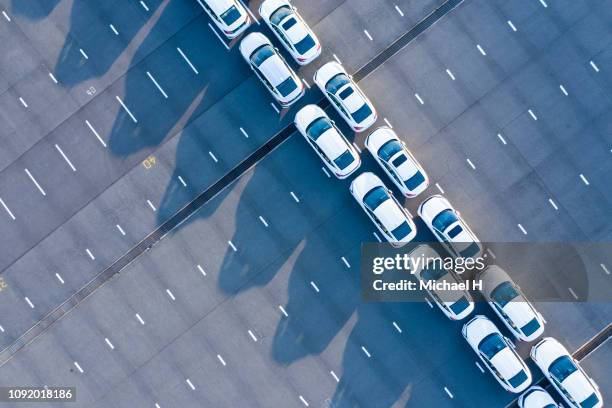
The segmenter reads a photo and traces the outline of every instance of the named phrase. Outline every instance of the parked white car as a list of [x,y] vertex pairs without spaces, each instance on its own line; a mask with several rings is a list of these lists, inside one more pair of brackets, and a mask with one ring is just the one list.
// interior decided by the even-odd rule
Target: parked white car
[[354,179],[350,186],[351,193],[368,216],[391,245],[395,247],[400,247],[415,238],[417,231],[414,223],[406,211],[393,196],[392,193],[376,175],[370,172],[364,172]]
[[321,159],[329,170],[339,179],[343,179],[347,177],[360,167],[361,162],[359,154],[354,147],[339,130],[334,123],[321,108],[313,104],[305,106],[298,111],[295,117],[294,122],[298,130]]
[[314,76],[314,81],[323,94],[328,98],[333,106],[354,131],[361,132],[365,130],[377,121],[377,114],[375,108],[369,100],[340,64],[332,61],[327,63],[318,69]]
[[236,0],[203,0],[202,4],[206,12],[210,17],[219,29],[223,32],[225,36],[231,39],[235,38],[247,29],[251,21],[247,12],[241,3]]
[[321,46],[319,40],[294,7],[286,0],[266,0],[259,6],[259,13],[264,21],[294,59],[299,65],[305,65],[311,62],[321,54]]
[[473,258],[477,257],[482,251],[482,247],[477,237],[471,230],[448,201],[448,200],[440,195],[434,195],[422,202],[418,209],[418,213],[428,227],[439,241],[456,257]]
[[532,359],[538,366],[544,375],[563,398],[570,407],[577,408],[598,408],[603,407],[603,401],[602,396],[597,385],[583,370],[579,364],[570,354],[565,347],[554,338],[548,337],[543,339],[532,348],[530,354]]
[[[415,277],[420,280],[425,282],[429,281],[446,282],[450,284],[460,284],[460,279],[454,271],[444,268],[443,260],[437,252],[430,246],[426,244],[420,244],[409,253],[409,257],[413,259],[423,259],[425,263],[421,263],[412,271]],[[451,291],[447,290],[443,291],[430,290],[426,288],[428,294],[443,313],[451,320],[461,320],[471,314],[474,309],[474,303],[470,294],[466,291]]]
[[272,45],[268,38],[262,34],[257,32],[253,32],[243,38],[240,44],[240,51],[242,55],[256,75],[264,84],[268,90],[283,107],[287,107],[297,101],[304,93],[304,87],[302,82],[292,69],[289,67],[280,54]]
[[559,408],[559,406],[550,395],[548,392],[541,387],[537,386],[532,386],[519,397],[518,404],[520,408]]
[[462,332],[463,336],[487,368],[493,375],[502,387],[508,391],[514,393],[519,393],[528,388],[532,381],[532,377],[528,367],[515,350],[515,347],[511,340],[503,336],[496,326],[485,316],[481,315],[477,315],[463,326]]
[[404,142],[400,140],[396,133],[390,127],[380,127],[370,134],[366,139],[365,146],[385,172],[403,194],[409,198],[416,197],[427,188],[429,184],[429,180],[427,175],[422,167],[407,148]]
[[481,291],[490,306],[513,334],[518,339],[529,342],[534,340],[543,334],[544,330],[544,320],[542,316],[526,298],[519,287],[502,268],[497,265],[489,265],[482,271],[478,275],[477,279],[481,280],[483,286]]

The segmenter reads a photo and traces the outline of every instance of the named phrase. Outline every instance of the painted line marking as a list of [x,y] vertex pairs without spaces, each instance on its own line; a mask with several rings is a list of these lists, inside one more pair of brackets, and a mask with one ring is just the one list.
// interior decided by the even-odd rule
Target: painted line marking
[[387,117],[383,118],[384,122],[386,123],[389,128],[393,129],[393,127],[387,118],[385,118]]
[[108,345],[111,350],[114,350],[115,348],[111,341],[107,338],[105,338],[105,341],[107,345]]
[[454,397],[450,390],[445,386],[444,389],[448,396],[452,399],[454,398]]
[[108,147],[107,146],[105,142],[101,137],[96,130],[87,119],[85,122],[86,124],[99,141],[104,147]]
[[568,96],[569,95],[566,89],[563,85],[559,85],[559,87],[562,92],[565,96]]
[[511,20],[508,20],[507,22],[511,29],[515,32],[517,31],[517,29]]
[[168,97],[167,93],[164,90],[159,84],[149,71],[146,72],[146,73],[149,78],[157,88],[164,97],[165,98],[167,99]]
[[568,288],[568,289],[572,296],[577,300],[579,299],[577,295],[571,287]]
[[382,242],[382,241],[376,232],[373,232],[373,234],[377,240],[378,242]]
[[498,132],[497,136],[504,145],[507,145],[507,143],[504,137],[499,133]]
[[589,182],[583,174],[580,174],[580,177],[584,183],[584,184],[588,186],[589,185],[591,184]]
[[218,163],[218,159],[217,158],[212,152],[213,151],[209,151],[209,154],[211,158],[212,158],[215,163]]
[[58,144],[55,144],[55,147],[67,163],[69,165],[73,172],[76,172],[76,169],[72,163],[65,154]]
[[16,218],[10,209],[7,205],[3,200],[4,199],[0,198],[0,203],[11,218],[13,220],[17,219]]
[[332,370],[331,369],[330,373],[334,379],[337,383],[340,381],[338,377],[334,371]]
[[426,297],[424,298],[426,302],[430,308],[433,308],[433,304],[431,302],[428,297]]
[[309,84],[305,78],[302,78],[302,80],[305,86],[309,89],[311,88]]
[[310,281],[310,284],[317,293],[321,292],[320,291],[318,287],[314,282],[315,281]]
[[341,258],[341,259],[346,266],[347,268],[351,268],[351,266],[347,260],[343,255]]
[[481,372],[481,373],[485,374],[483,373],[485,372],[483,368],[479,363],[480,362],[476,361],[475,364]]
[[358,153],[361,154],[361,149],[354,141],[352,144]]
[[325,167],[321,167],[322,170],[328,178],[331,178],[331,175],[330,174]]
[[160,404],[156,402],[155,404],[155,408],[161,408],[161,406],[159,405]]
[[86,248],[86,252],[90,258],[91,260],[95,260],[95,257],[89,248]]
[[423,99],[421,97],[418,93],[415,93],[414,95],[417,100],[418,100],[421,105],[425,104],[424,103]]
[[215,35],[223,45],[227,51],[228,49],[229,51],[229,46],[227,45],[223,39],[219,34],[213,27],[209,22],[208,25]]
[[485,51],[480,44],[477,44],[477,48],[482,55],[485,56],[487,55]]
[[74,365],[80,373],[84,373],[84,371],[78,362],[74,361],[73,363]]
[[219,354],[217,354],[217,357],[219,361],[220,361],[223,366],[226,366],[226,363],[222,356]]
[[491,259],[496,259],[496,257],[492,250],[489,248],[487,248],[487,253],[493,258]]
[[539,0],[540,4],[545,8],[549,7],[548,6],[547,3],[543,0]]
[[256,336],[255,336],[251,330],[248,330],[248,333],[251,338],[254,342],[257,342],[258,340]]
[[179,53],[186,62],[191,69],[192,69],[195,74],[199,74],[198,70],[196,68],[182,50],[182,49],[178,47],[176,48]]
[[399,7],[398,5],[393,6],[395,7],[395,9],[401,17],[404,17],[404,13],[403,12]]
[[237,252],[237,248],[236,247],[233,243],[232,241],[228,241],[229,246],[231,247],[234,252]]
[[48,74],[49,76],[55,84],[58,84],[58,80],[56,78],[53,74],[54,73],[49,72]]
[[119,34],[119,33],[116,29],[113,24],[109,24],[109,26],[113,32],[114,34],[118,36]]
[[141,0],[140,3],[143,8],[148,12],[149,10],[149,8],[144,1]]
[[179,182],[184,186],[182,187],[187,187],[187,185],[183,178],[180,176],[178,176],[178,177]]
[[5,18],[8,22],[11,22],[11,19],[6,12],[6,11],[3,10],[2,13]]
[[451,69],[446,69],[447,76],[448,75],[451,79],[451,80],[455,81],[456,79],[454,75],[450,70]]
[[334,59],[340,64],[342,64],[340,60],[336,55],[337,54],[332,54]]
[[302,395],[299,395],[299,398],[304,405],[308,407],[309,405],[307,401],[306,401]]
[[30,308],[34,309],[35,307],[34,305],[28,297],[27,296],[24,298],[27,303],[28,304]]
[[149,200],[146,201],[150,208],[155,212],[156,210],[156,208],[153,203]]
[[606,266],[605,264],[601,263],[600,265],[602,269],[603,269],[605,273],[609,275],[610,273],[610,272]]
[[137,312],[135,315],[135,316],[140,323],[141,325],[145,325],[145,322],[142,318]]
[[472,169],[475,170],[476,168],[472,161],[468,158],[466,160]]
[[521,230],[524,235],[527,235],[527,231],[525,229],[521,224],[517,224],[518,228]]
[[363,30],[363,31],[367,38],[371,41],[373,41],[373,38],[372,37],[367,30]]
[[251,17],[254,22],[258,25],[260,25],[260,23],[250,9],[243,1],[244,0],[239,0],[240,2],[246,10],[247,12]]
[[39,191],[43,196],[46,196],[46,193],[37,181],[32,175],[29,170],[30,169],[25,168],[24,171],[35,185]]
[[552,207],[556,210],[558,210],[559,209],[555,202],[550,198],[548,199],[550,200],[548,200]]
[[4,328],[0,325],[0,332],[4,332],[3,333],[5,332]]
[[599,72],[600,71],[598,67],[595,63],[595,62],[591,60],[590,63],[591,66],[595,72]]
[[64,284],[65,282],[61,275],[59,273],[55,273],[55,275],[58,280],[61,284]]
[[116,99],[120,104],[123,108],[128,114],[134,123],[138,123],[137,119],[135,117],[122,100],[119,96],[116,96]]
[[299,199],[293,191],[291,191],[290,194],[297,203],[301,202],[300,201]]
[[278,306],[282,313],[285,317],[289,317],[288,313],[286,311],[282,305],[280,305]]
[[201,265],[199,264],[197,264],[196,267],[199,271],[204,277],[208,275],[206,273],[205,271]]
[[116,227],[123,236],[127,235],[126,234],[125,232],[119,224],[116,224]]
[[534,112],[533,113],[532,109],[529,109],[528,112],[530,116],[531,116],[534,121],[537,121],[538,119]]
[[369,352],[365,347],[366,346],[361,346],[361,348],[365,355],[369,358],[371,358],[371,354]]
[[174,295],[169,289],[166,289],[166,292],[170,298],[174,301],[176,300],[175,296]]
[[188,385],[191,389],[191,390],[195,390],[196,389],[195,387],[189,378],[188,378],[185,380]]
[[28,108],[28,105],[25,100],[21,97],[19,97],[19,100],[22,105],[26,108]]
[[249,138],[249,136],[247,132],[241,127],[239,128],[241,133],[243,134],[245,138]]
[[264,218],[265,217],[259,216],[259,219],[264,226],[267,227],[269,226],[267,222]]
[[280,110],[277,107],[273,102],[270,102],[270,104],[277,114],[280,114]]
[[394,321],[393,320],[393,325],[397,331],[398,331],[401,335],[402,331],[398,324]]
[[79,49],[80,52],[83,57],[87,60],[90,58],[88,56],[83,49]]
[[439,183],[436,182],[435,185],[442,195],[443,194],[445,193],[441,186],[440,187]]

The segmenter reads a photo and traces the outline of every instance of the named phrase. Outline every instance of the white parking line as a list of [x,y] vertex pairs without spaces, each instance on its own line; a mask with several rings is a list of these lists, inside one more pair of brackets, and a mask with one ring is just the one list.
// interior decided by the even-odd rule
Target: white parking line
[[556,210],[558,210],[559,209],[555,202],[550,198],[548,199],[550,200],[548,200],[552,207]]
[[359,154],[361,154],[361,148],[354,142],[352,143],[354,147]]
[[568,288],[568,289],[572,296],[577,300],[579,299],[577,295],[571,287]]
[[113,24],[109,24],[109,26],[115,35],[119,35],[118,31],[116,29]]
[[548,7],[547,3],[543,0],[539,0],[539,1],[544,8],[547,8]]
[[365,355],[369,358],[371,358],[371,354],[369,352],[365,347],[366,346],[361,346],[361,348]]
[[599,72],[600,71],[598,66],[596,65],[594,61],[591,60],[590,63],[591,66],[595,72]]
[[59,273],[55,273],[55,275],[58,280],[61,284],[64,284],[65,282],[61,275]]
[[209,22],[208,24],[209,28],[212,30],[215,35],[226,49],[227,50],[229,50],[229,47],[223,39],[219,34],[213,27]]
[[237,250],[236,246],[234,245],[232,241],[228,241],[229,246],[231,247],[234,252],[238,251]]
[[205,271],[201,265],[199,264],[197,264],[196,267],[199,271],[204,277],[208,275],[206,273]]
[[485,373],[484,369],[483,368],[479,363],[480,362],[476,361],[475,364],[481,372],[481,373]]
[[219,361],[220,361],[223,366],[226,366],[226,363],[222,356],[219,354],[217,354],[217,357]]
[[311,88],[309,84],[305,78],[302,78],[302,80],[305,86],[309,89]]
[[78,362],[74,361],[73,363],[74,365],[80,373],[84,373],[84,371]]
[[145,322],[141,316],[137,313],[136,312],[135,316],[140,323],[141,325],[145,325]]
[[589,185],[591,184],[589,182],[583,174],[580,174],[580,177],[584,183],[584,184],[588,186]]
[[215,163],[219,162],[218,161],[217,157],[210,151],[209,150],[209,154],[211,158],[212,158]]
[[346,266],[347,268],[351,268],[351,266],[347,260],[343,255],[341,258],[341,259]]
[[342,63],[338,57],[337,58],[336,54],[332,54],[334,59],[340,64],[342,64]]
[[116,224],[116,227],[123,236],[127,235],[126,234],[125,232],[119,224]]
[[331,178],[331,176],[327,169],[325,167],[321,167],[322,171],[325,173],[328,178]]
[[519,223],[518,225],[517,223],[518,228],[521,230],[524,235],[527,235],[527,232],[523,226]]
[[90,258],[91,260],[95,260],[95,257],[89,248],[86,248],[86,252]]
[[534,121],[537,121],[538,119],[534,112],[533,113],[532,109],[528,109],[528,112],[530,116],[531,116]]
[[261,216],[259,216],[259,219],[264,226],[267,227],[269,226],[266,220]]
[[249,136],[247,132],[241,127],[239,128],[241,133],[243,134],[245,138],[249,138]]
[[444,190],[442,188],[439,184],[439,183],[436,182],[435,185],[442,195],[443,193],[444,195]]
[[0,332],[4,333],[5,331],[5,330],[0,324]]
[[270,102],[270,104],[277,114],[280,114],[280,110],[277,107],[273,102]]
[[605,273],[609,275],[610,273],[610,272],[606,266],[606,265],[602,263],[601,265],[600,263],[601,268],[603,269]]
[[507,143],[504,137],[499,133],[498,132],[497,136],[504,145],[508,144]]
[[35,185],[39,191],[43,196],[46,196],[46,193],[40,185],[27,168],[25,168],[24,171]]
[[35,307],[34,305],[28,297],[26,297],[28,296],[24,297],[25,301],[26,301],[30,308],[34,309]]
[[337,383],[340,381],[338,377],[334,371],[332,370],[331,369],[330,373],[334,379]]
[[308,407],[309,405],[309,404],[302,395],[299,395],[299,398],[304,405]]
[[22,105],[26,108],[28,108],[28,105],[25,100],[21,97],[19,97],[19,100]]
[[454,397],[450,390],[445,386],[444,389],[448,396],[452,399],[454,398]]
[[372,37],[367,30],[365,30],[363,31],[367,38],[371,41],[373,41],[373,38]]
[[186,380],[185,380],[188,385],[191,389],[191,390],[195,390],[196,389],[194,385],[188,377]]
[[183,178],[180,176],[177,177],[179,181],[183,186],[183,187],[187,187],[187,185]]
[[57,143],[56,145],[55,143],[55,147],[67,163],[69,165],[73,172],[76,172],[76,168],[74,166]]
[[480,44],[476,44],[478,45],[476,46],[480,53],[484,56],[486,56],[487,55],[485,51]]
[[399,7],[400,6],[396,5],[394,6],[396,11],[397,11],[400,16],[404,17],[404,13],[403,12]]
[[507,22],[511,29],[515,32],[517,31],[517,29],[511,20],[508,20]]
[[115,348],[111,341],[107,338],[104,339],[106,343],[111,350],[114,350]]
[[17,219],[16,218],[10,209],[7,205],[3,200],[4,199],[0,198],[0,203],[3,207],[7,213],[11,218],[13,220]]
[[182,50],[182,49],[178,47],[176,48],[179,53],[186,62],[191,69],[192,69],[195,74],[199,74],[198,70],[196,68]]
[[86,124],[99,141],[104,147],[108,147],[107,146],[105,142],[98,133],[88,120],[85,121]]
[[251,330],[248,330],[248,333],[251,338],[254,342],[257,342],[258,340],[256,336],[255,336]]
[[174,301],[176,300],[175,296],[174,295],[169,289],[166,289],[166,292],[170,298]]
[[418,100],[421,105],[425,104],[424,103],[423,99],[422,99],[418,93],[415,93],[414,95],[417,100]]
[[6,11],[3,10],[2,13],[5,18],[8,22],[11,22],[11,19],[6,12]]
[[562,92],[565,96],[568,96],[568,93],[566,89],[563,85],[559,85],[559,87]]
[[456,79],[454,75],[450,70],[451,69],[446,69],[447,76],[448,75],[451,79],[451,80],[455,81]]
[[476,168],[472,161],[468,158],[466,160],[472,169],[475,170]]
[[496,257],[492,250],[489,248],[486,249],[488,254],[493,258],[491,259],[496,259]]
[[149,71],[146,72],[146,73],[149,78],[157,88],[164,97],[165,98],[167,99],[168,97],[167,93],[164,90],[159,84]]
[[145,2],[141,0],[140,3],[143,8],[147,11],[149,11],[149,8]]
[[83,57],[87,60],[90,58],[88,56],[83,49],[79,49],[80,52]]
[[401,333],[402,333],[402,331],[398,324],[394,321],[393,320],[393,325],[398,332]]
[[56,78],[53,74],[54,73],[49,72],[48,74],[49,76],[55,84],[58,84],[58,80]]
[[290,194],[297,203],[301,202],[300,201],[299,199],[293,191],[291,191]]
[[134,115],[132,113],[124,103],[122,99],[118,96],[116,96],[116,99],[120,104],[126,112],[130,117],[134,123],[136,123],[138,122]]
[[320,291],[318,287],[314,282],[315,281],[311,281],[310,284],[317,293],[321,292]]
[[430,308],[433,308],[433,304],[431,302],[428,297],[426,297],[424,298],[426,302]]
[[154,405],[155,405],[155,408],[161,408],[161,405],[160,407],[159,403],[156,402]]
[[289,317],[288,313],[286,311],[282,305],[280,305],[278,306],[282,313],[285,317]]
[[387,117],[383,118],[384,122],[386,123],[389,128],[393,129],[393,127],[387,118],[385,118]]
[[373,234],[377,240],[378,242],[382,242],[382,241],[376,232],[373,232]]
[[146,201],[150,208],[155,212],[156,212],[156,208],[153,203],[149,200]]

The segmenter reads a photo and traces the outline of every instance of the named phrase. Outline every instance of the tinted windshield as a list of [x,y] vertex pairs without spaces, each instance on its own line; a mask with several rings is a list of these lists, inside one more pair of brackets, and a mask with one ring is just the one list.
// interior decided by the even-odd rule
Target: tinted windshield
[[527,375],[522,369],[521,371],[508,380],[508,381],[512,387],[517,387],[522,384],[526,379],[527,381]]
[[242,16],[236,7],[232,5],[230,8],[223,13],[220,16],[224,23],[229,26],[233,24],[235,22]]
[[506,347],[507,347],[499,333],[491,333],[482,340],[478,346],[478,348],[490,361],[495,355]]
[[540,328],[540,324],[537,319],[538,318],[533,318],[531,321],[519,329],[527,336],[529,336],[535,332]]
[[399,241],[400,241],[410,234],[412,231],[411,227],[409,226],[408,222],[404,221],[402,224],[391,231],[392,235]]
[[292,15],[290,8],[287,6],[283,6],[276,10],[270,17],[270,22],[274,25],[279,26],[280,22],[288,16]]
[[390,140],[381,146],[377,152],[379,157],[383,160],[387,162],[398,152],[402,151],[402,147],[400,143],[396,140]]
[[288,77],[276,87],[280,94],[285,97],[292,93],[294,90],[298,88],[297,84],[296,83],[293,79],[292,77]]
[[419,186],[425,181],[425,177],[423,175],[420,171],[417,171],[414,175],[404,182],[404,183],[409,190],[413,190],[417,188]]
[[355,122],[360,123],[372,114],[372,110],[370,108],[367,104],[365,104],[356,111],[351,114],[352,117]]
[[342,170],[344,169],[354,162],[355,159],[349,150],[346,150],[346,151],[334,160],[334,162],[338,168]]
[[495,302],[501,307],[505,307],[507,303],[519,296],[519,292],[513,283],[514,282],[506,281],[497,286],[491,293],[490,298]]
[[577,370],[577,368],[574,363],[569,356],[561,356],[554,361],[549,368],[549,373],[561,383],[570,375]]
[[465,296],[463,296],[458,300],[451,305],[450,308],[453,312],[454,313],[458,315],[459,314],[469,307],[469,302]]
[[316,141],[324,132],[332,128],[330,121],[326,118],[321,117],[312,122],[307,128],[306,132],[312,139]]
[[378,186],[371,190],[365,195],[363,200],[365,205],[372,211],[376,210],[375,209],[389,198],[388,194],[385,188],[381,186]]
[[310,50],[311,49],[315,46],[315,42],[313,38],[309,35],[306,35],[304,38],[295,44],[295,47],[298,53],[303,54]]
[[459,220],[453,211],[448,208],[440,213],[434,218],[432,223],[434,228],[442,233],[448,226]]
[[591,408],[598,404],[599,403],[599,399],[596,395],[595,393],[594,393],[590,395],[590,396],[580,403],[581,408]]
[[274,55],[274,51],[270,45],[265,45],[255,50],[252,54],[250,58],[253,64],[258,67],[267,59]]
[[348,78],[344,73],[340,73],[335,76],[327,82],[326,86],[325,86],[327,91],[333,94],[336,94],[341,87],[349,83],[349,79]]

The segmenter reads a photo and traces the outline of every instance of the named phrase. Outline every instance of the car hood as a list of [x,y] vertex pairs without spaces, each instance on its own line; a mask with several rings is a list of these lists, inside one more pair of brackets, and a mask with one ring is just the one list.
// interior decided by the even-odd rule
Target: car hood
[[339,90],[338,94],[342,93],[346,88],[350,87],[353,89],[353,93],[346,98],[347,99],[342,100],[345,106],[350,113],[353,113],[363,106],[365,102],[356,88],[351,84],[347,84]]

